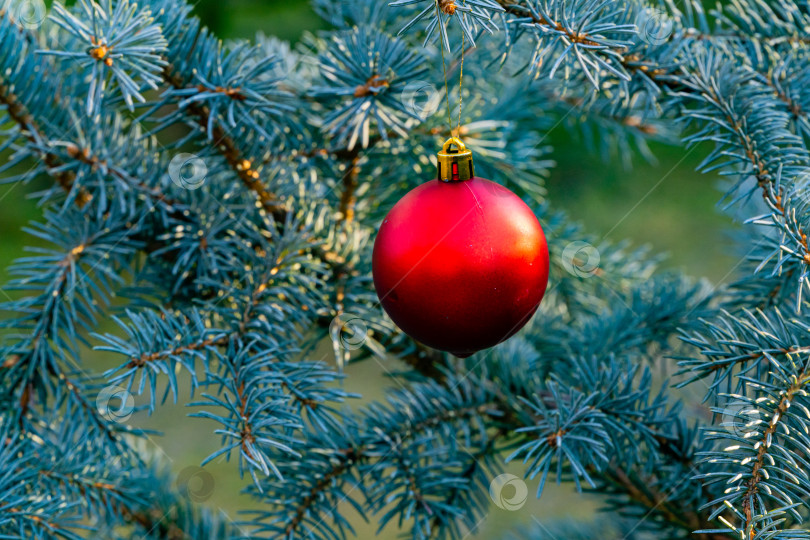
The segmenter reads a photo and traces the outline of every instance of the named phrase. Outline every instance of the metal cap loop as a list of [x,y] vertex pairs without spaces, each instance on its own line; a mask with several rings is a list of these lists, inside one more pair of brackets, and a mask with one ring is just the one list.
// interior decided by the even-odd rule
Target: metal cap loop
[[460,139],[456,137],[451,137],[443,144],[442,150],[437,153],[438,179],[445,182],[453,182],[464,181],[474,177],[474,173],[472,153]]

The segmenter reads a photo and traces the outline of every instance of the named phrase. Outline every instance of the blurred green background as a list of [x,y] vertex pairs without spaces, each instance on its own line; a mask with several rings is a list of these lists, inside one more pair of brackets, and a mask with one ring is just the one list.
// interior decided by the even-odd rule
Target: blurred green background
[[[692,276],[705,276],[717,285],[727,281],[739,258],[724,250],[733,221],[718,211],[717,203],[721,196],[715,177],[695,173],[695,168],[707,152],[704,147],[688,152],[682,148],[652,144],[658,164],[646,164],[639,155],[633,157],[633,170],[625,170],[619,160],[603,161],[597,154],[585,151],[577,135],[560,126],[550,132],[547,140],[554,148],[552,156],[557,163],[546,186],[552,206],[566,211],[574,219],[584,223],[588,231],[613,241],[629,239],[634,246],[649,244],[655,251],[669,253],[664,266],[682,269]],[[197,13],[221,38],[252,37],[258,31],[292,41],[298,40],[303,32],[326,27],[306,3],[286,0],[200,0],[195,7]],[[219,440],[212,432],[214,424],[204,420],[187,418],[185,406],[166,404],[150,417],[138,412],[129,422],[161,431],[163,436],[152,438],[153,449],[169,459],[176,472],[198,465],[202,459],[219,447]],[[529,482],[530,500],[521,512],[509,512],[493,506],[489,517],[470,538],[492,538],[520,523],[569,516],[574,519],[587,519],[598,506],[598,499],[576,494],[568,487],[548,486],[541,500],[534,500],[533,493],[537,483]],[[20,229],[27,221],[39,219],[40,212],[27,194],[38,189],[37,184],[0,186],[1,283],[8,279],[7,267],[33,241]],[[256,508],[256,502],[238,492],[247,483],[237,475],[235,464],[219,460],[205,467],[214,478],[214,490],[204,503],[222,509],[236,519],[238,509]],[[346,390],[363,393],[365,399],[379,399],[390,381],[384,378],[386,370],[395,370],[398,366],[368,361],[347,368]],[[89,369],[102,370],[115,366],[119,359],[88,350],[87,359]],[[377,526],[356,520],[359,538],[374,536]],[[395,538],[397,530],[385,530],[380,538]],[[331,351],[320,350],[323,360],[331,361]]]

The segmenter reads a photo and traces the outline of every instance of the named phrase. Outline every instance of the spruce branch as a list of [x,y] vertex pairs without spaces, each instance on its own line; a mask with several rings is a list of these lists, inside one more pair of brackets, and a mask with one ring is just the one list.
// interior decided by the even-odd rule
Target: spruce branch
[[[97,336],[106,344],[99,348],[126,356],[128,362],[107,374],[113,383],[144,388],[144,380],[148,381],[151,408],[154,408],[158,377],[167,377],[172,396],[176,399],[178,393],[177,366],[190,373],[192,390],[199,385],[207,388],[201,399],[189,404],[201,410],[190,416],[209,418],[223,426],[216,431],[223,438],[223,446],[205,461],[236,451],[240,462],[240,473],[249,472],[258,484],[258,475],[280,474],[274,461],[298,455],[295,449],[299,442],[291,434],[302,429],[307,422],[319,425],[334,412],[329,402],[339,402],[351,395],[342,390],[328,388],[339,376],[319,362],[293,361],[296,351],[289,343],[311,319],[296,314],[295,310],[305,307],[314,315],[320,310],[301,291],[305,290],[299,283],[319,287],[318,282],[298,273],[297,268],[308,259],[295,246],[277,242],[274,246],[266,245],[268,252],[256,253],[252,262],[255,272],[247,287],[230,291],[234,301],[211,311],[191,310],[182,313],[158,312],[128,312],[128,321],[118,321],[128,336],[125,340],[113,335]],[[205,379],[197,381],[199,367],[203,368]],[[274,302],[284,297],[284,305]],[[140,386],[135,380],[140,375]]]
[[[42,158],[46,171],[67,195],[66,204],[74,203],[82,209],[96,196],[98,205],[104,206],[109,194],[99,192],[104,189],[103,177],[110,173],[124,186],[148,197],[152,203],[178,219],[186,219],[176,207],[178,203],[153,186],[127,170],[134,163],[143,164],[144,154],[133,156],[111,153],[107,147],[107,142],[123,135],[122,119],[118,117],[107,118],[101,130],[95,122],[85,122],[74,114],[70,101],[61,98],[54,82],[54,68],[32,53],[29,42],[24,41],[15,53],[6,58],[13,75],[6,80],[0,78],[0,104],[4,104],[9,117],[18,124],[29,144],[23,151]],[[9,14],[3,11],[0,15],[0,39],[20,39],[24,30],[14,25]],[[24,91],[30,84],[38,84],[51,89],[51,92],[34,92],[14,93],[12,87]],[[53,110],[49,117],[35,118],[29,109],[42,110]],[[20,82],[23,74],[32,71],[37,74],[37,81]],[[139,130],[134,126],[126,135],[141,138]],[[97,186],[87,180],[100,174],[102,178]],[[93,132],[107,139],[100,145],[101,138]],[[150,154],[152,149],[146,148],[145,154]]]
[[[720,362],[723,373],[715,383],[719,404],[713,410],[724,417],[725,430],[708,429],[709,439],[716,442],[702,457],[711,466],[701,477],[708,485],[721,484],[725,490],[705,506],[714,507],[713,516],[731,509],[732,515],[721,519],[728,528],[725,532],[750,539],[766,537],[773,528],[790,530],[790,523],[783,523],[787,517],[799,524],[803,519],[798,507],[805,505],[810,488],[801,447],[808,441],[802,429],[808,415],[804,388],[807,382],[805,361],[801,360],[807,349],[796,342],[796,334],[805,332],[806,325],[798,321],[785,321],[777,309],[764,313],[746,313],[738,318],[725,313],[726,328],[708,326],[707,330],[719,337],[722,333],[736,329],[734,341],[719,340],[717,350],[704,353]],[[743,360],[740,369],[726,373],[724,358]],[[723,394],[719,382],[737,376],[737,387]]]
[[126,0],[111,1],[80,0],[77,9],[80,13],[74,14],[59,3],[55,2],[51,18],[54,23],[74,36],[76,50],[41,50],[40,53],[76,60],[84,67],[90,67],[91,79],[85,113],[89,115],[99,112],[109,76],[114,79],[129,109],[134,110],[133,99],[142,102],[146,100],[141,94],[141,84],[156,90],[159,79],[157,74],[163,62],[160,55],[167,45],[159,26],[155,25],[148,10],[144,10]]
[[[18,124],[23,134],[31,144],[40,149],[40,141],[47,140],[42,130],[29,110],[12,88],[11,80],[3,76],[0,80],[0,103],[4,106],[9,117]],[[24,29],[16,25],[7,9],[0,9],[0,42],[4,48],[20,47],[21,51],[20,56],[26,60],[28,70],[39,64],[31,56],[28,49],[30,45],[25,38]],[[73,189],[75,178],[75,172],[61,170],[61,161],[53,152],[45,151],[40,151],[39,155],[45,164],[48,172],[65,192],[70,195]],[[79,207],[83,207],[92,197],[84,187],[79,187],[73,197]],[[4,65],[12,65],[21,71],[26,68],[20,67],[19,63],[5,61]]]
[[[297,504],[291,508],[284,506],[257,514],[264,523],[256,532],[275,532],[291,536],[304,526],[309,530],[324,530],[325,522],[312,512],[317,509],[334,519],[336,525],[342,529],[348,525],[345,519],[335,513],[337,500],[345,500],[360,510],[360,501],[354,501],[349,492],[344,495],[340,488],[346,484],[355,484],[371,498],[370,505],[377,508],[382,502],[371,502],[385,496],[383,472],[391,467],[402,471],[405,491],[400,493],[402,504],[408,501],[408,489],[422,489],[424,477],[414,477],[409,462],[403,460],[403,450],[411,445],[421,446],[427,442],[426,438],[431,432],[446,438],[448,421],[465,432],[471,429],[464,424],[472,419],[494,413],[486,392],[479,391],[470,381],[462,381],[455,389],[448,392],[429,382],[425,383],[425,389],[432,389],[435,400],[430,400],[419,394],[402,393],[399,398],[415,404],[420,403],[420,408],[402,408],[392,399],[390,408],[375,407],[364,414],[365,420],[345,418],[342,425],[333,426],[330,433],[313,432],[308,435],[307,446],[311,449],[320,449],[317,453],[307,452],[308,461],[301,464],[287,463],[282,470],[287,482],[263,484],[264,497],[279,504],[294,491]],[[431,502],[423,501],[420,514],[426,519],[421,526],[429,526]],[[365,474],[369,474],[379,482],[376,487],[365,488],[360,477]],[[309,487],[303,491],[293,486],[291,482]],[[405,422],[396,423],[387,415],[394,415]],[[310,476],[313,466],[320,472],[315,476]],[[329,439],[344,441],[342,445],[335,445]],[[389,513],[387,520],[395,516]]]
[[396,0],[387,4],[392,7],[405,7],[425,3],[429,4],[399,30],[401,35],[424,19],[428,19],[425,43],[430,41],[434,33],[438,33],[441,44],[449,53],[452,49],[448,35],[450,21],[456,19],[466,39],[474,47],[476,34],[482,29],[491,33],[497,28],[496,24],[492,19],[504,10],[497,0]]
[[[389,129],[401,137],[407,136],[407,120],[416,116],[403,105],[400,96],[406,89],[407,83],[426,74],[422,58],[410,51],[406,43],[400,40],[391,38],[381,31],[363,26],[334,36],[326,51],[320,55],[320,68],[324,83],[311,88],[311,96],[327,105],[337,102],[335,110],[325,115],[323,122],[325,131],[334,137],[337,143],[352,150],[358,142],[365,148],[369,148],[371,136],[371,123],[376,122],[378,135],[387,142]],[[351,101],[340,99],[348,96],[352,97]]]
[[[659,515],[665,523],[671,524],[677,528],[680,534],[687,533],[690,537],[700,540],[736,540],[736,537],[726,534],[714,532],[696,532],[712,528],[712,522],[706,512],[700,512],[698,507],[686,507],[674,501],[672,493],[662,492],[654,487],[656,479],[654,475],[638,475],[629,473],[620,466],[614,466],[602,473],[607,489],[627,497],[644,508],[648,509],[646,516],[655,519]],[[688,468],[684,468],[686,474],[691,474]]]
[[745,525],[743,529],[748,532],[749,539],[757,536],[754,527],[754,518],[755,510],[752,502],[753,496],[760,491],[759,485],[764,476],[764,472],[760,472],[766,467],[766,459],[772,439],[776,433],[780,418],[784,416],[797,394],[805,395],[804,387],[810,382],[808,376],[810,370],[803,370],[795,377],[793,382],[784,390],[774,410],[774,417],[762,434],[762,439],[756,443],[757,452],[743,498],[743,510],[745,514]]
[[[201,129],[209,132],[208,139],[212,144],[222,155],[244,185],[248,189],[255,194],[260,205],[280,223],[285,223],[287,214],[286,208],[278,202],[275,195],[269,191],[260,179],[260,173],[254,169],[252,160],[247,158],[237,146],[235,142],[220,125],[216,123],[208,108],[202,104],[192,101],[186,107],[195,118]],[[186,83],[170,64],[163,69],[163,77],[173,88],[181,90],[186,88]]]

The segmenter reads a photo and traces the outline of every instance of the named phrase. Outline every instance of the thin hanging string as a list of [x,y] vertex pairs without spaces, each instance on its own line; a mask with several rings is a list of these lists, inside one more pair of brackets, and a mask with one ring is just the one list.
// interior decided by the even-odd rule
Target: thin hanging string
[[[441,39],[441,13],[438,0],[436,1],[436,12],[438,20],[438,30],[440,33],[440,46],[444,79],[445,86],[446,106],[449,132],[451,137],[453,136],[452,117],[449,94],[449,88],[444,50],[444,45]],[[463,76],[463,67],[465,52],[465,34],[462,30],[461,55],[460,66],[458,106],[458,117],[456,131],[456,136],[460,136],[460,130],[462,111],[462,104],[463,98],[462,94]]]
[[457,135],[459,138],[461,135],[460,128],[462,112],[462,102],[463,98],[462,94],[463,74],[463,66],[465,54],[465,34],[462,30],[462,44],[461,51],[460,72],[459,83],[458,110]]
[[452,122],[449,95],[449,88],[446,68],[444,50],[444,45],[441,38],[441,24],[442,26],[441,14],[439,6],[439,1],[437,0],[436,3],[436,12],[438,20],[437,27],[439,34],[439,44],[441,52],[442,63],[445,85],[446,104],[448,124],[451,138],[452,136]]

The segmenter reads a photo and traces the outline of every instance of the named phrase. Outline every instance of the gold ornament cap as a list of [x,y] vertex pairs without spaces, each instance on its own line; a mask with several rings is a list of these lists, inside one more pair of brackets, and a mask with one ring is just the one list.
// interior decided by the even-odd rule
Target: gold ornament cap
[[455,182],[464,181],[474,177],[474,173],[472,153],[460,139],[456,137],[450,137],[443,145],[441,151],[437,153],[438,180],[445,182]]

